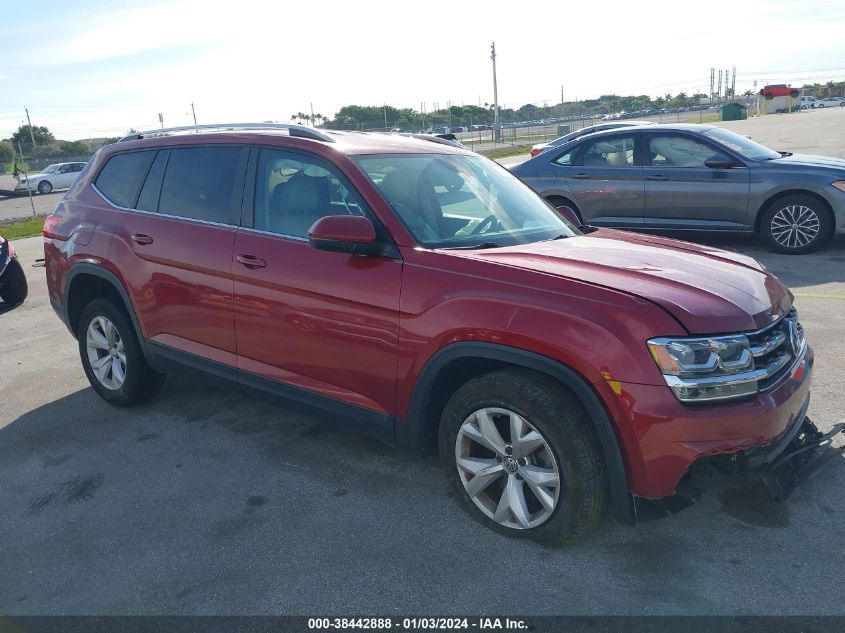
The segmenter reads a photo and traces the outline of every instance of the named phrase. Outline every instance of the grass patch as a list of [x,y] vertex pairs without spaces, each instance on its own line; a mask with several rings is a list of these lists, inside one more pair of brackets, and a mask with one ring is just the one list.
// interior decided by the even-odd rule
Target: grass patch
[[529,146],[524,146],[520,147],[508,147],[490,150],[482,150],[477,153],[491,159],[497,159],[527,154],[531,151]]
[[13,240],[40,235],[44,224],[44,217],[38,217],[26,220],[16,221],[9,223],[0,224],[0,235],[9,240]]

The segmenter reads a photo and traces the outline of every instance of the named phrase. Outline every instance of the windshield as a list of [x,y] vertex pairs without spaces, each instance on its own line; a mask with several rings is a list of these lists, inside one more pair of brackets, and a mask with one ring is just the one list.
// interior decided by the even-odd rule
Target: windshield
[[725,145],[737,153],[744,158],[751,160],[768,160],[781,158],[781,154],[764,146],[748,138],[722,128],[713,128],[703,131],[704,135]]
[[355,157],[356,162],[377,187],[398,216],[420,244],[430,248],[485,248],[514,245],[575,235],[577,231],[560,217],[534,192],[503,168],[482,156],[391,154],[384,155]]
[[58,166],[57,164],[53,164],[55,165],[50,165],[40,172],[40,173],[45,174],[51,174],[55,172]]

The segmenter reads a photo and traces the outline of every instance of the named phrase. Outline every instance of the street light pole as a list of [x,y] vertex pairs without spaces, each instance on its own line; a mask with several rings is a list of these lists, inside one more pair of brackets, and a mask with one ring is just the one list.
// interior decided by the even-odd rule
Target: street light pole
[[499,118],[498,93],[497,88],[496,57],[495,42],[491,43],[491,57],[493,69],[494,108],[494,138],[497,143],[501,141],[501,128]]
[[194,124],[196,127],[197,123],[195,111],[194,104],[195,103],[191,102],[191,106]]

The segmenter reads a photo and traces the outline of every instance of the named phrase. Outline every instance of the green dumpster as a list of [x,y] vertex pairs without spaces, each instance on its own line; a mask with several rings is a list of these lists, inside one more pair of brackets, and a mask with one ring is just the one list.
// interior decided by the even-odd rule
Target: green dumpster
[[739,103],[732,102],[725,104],[721,107],[721,121],[727,121],[742,120],[747,119],[747,107]]

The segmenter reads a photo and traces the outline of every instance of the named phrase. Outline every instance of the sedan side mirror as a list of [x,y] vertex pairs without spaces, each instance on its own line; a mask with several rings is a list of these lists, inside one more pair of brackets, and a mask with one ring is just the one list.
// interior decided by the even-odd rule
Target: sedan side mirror
[[375,228],[371,220],[365,216],[347,215],[334,215],[322,217],[313,224],[308,232],[310,244],[316,249],[348,253],[355,255],[381,255],[386,253],[384,245],[376,243],[377,238]]
[[715,154],[705,160],[705,166],[714,169],[725,169],[733,167],[735,163],[731,158],[723,154]]

